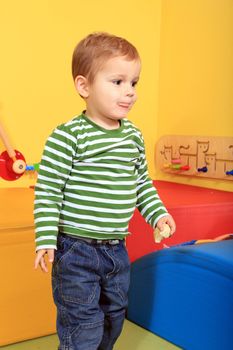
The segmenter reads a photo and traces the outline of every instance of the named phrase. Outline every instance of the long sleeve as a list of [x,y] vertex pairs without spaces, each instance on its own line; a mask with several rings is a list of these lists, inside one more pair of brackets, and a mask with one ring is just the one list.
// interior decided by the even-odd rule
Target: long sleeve
[[69,127],[62,125],[57,128],[54,131],[48,139],[45,146],[40,166],[37,183],[35,189],[34,213],[36,232],[36,249],[56,249],[56,243],[57,239],[59,218],[63,197],[63,189],[72,168],[72,160],[74,156],[76,147],[76,139]]
[[137,207],[142,215],[148,224],[149,223],[154,229],[158,221],[161,217],[168,215],[168,213],[158,194],[156,189],[153,184],[153,183],[148,174],[147,163],[145,153],[144,141],[141,135],[140,140],[141,141],[139,146],[140,154],[140,158],[137,164],[138,177],[137,188]]

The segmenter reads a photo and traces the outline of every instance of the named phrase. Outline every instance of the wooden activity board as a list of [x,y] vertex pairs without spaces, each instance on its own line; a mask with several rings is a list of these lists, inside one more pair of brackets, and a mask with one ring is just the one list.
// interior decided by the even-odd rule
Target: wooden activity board
[[233,180],[233,137],[218,137],[196,136],[167,135],[160,138],[156,146],[156,164],[163,172],[171,174],[210,178],[214,178],[224,180]]

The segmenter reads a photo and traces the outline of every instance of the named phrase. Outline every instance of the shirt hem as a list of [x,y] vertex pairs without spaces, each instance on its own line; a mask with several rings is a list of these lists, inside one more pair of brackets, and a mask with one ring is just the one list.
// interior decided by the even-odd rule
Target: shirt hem
[[100,231],[89,231],[78,228],[76,228],[65,226],[59,226],[59,232],[67,235],[80,237],[87,238],[104,240],[105,238],[106,240],[113,239],[119,239],[121,240],[125,238],[129,233],[128,231],[120,233],[118,232],[105,233]]

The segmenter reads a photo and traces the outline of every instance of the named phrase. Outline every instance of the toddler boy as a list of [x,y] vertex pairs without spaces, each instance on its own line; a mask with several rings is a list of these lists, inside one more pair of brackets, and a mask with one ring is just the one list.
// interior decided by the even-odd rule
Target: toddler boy
[[139,79],[141,64],[137,49],[125,39],[104,33],[94,33],[89,35],[78,44],[73,53],[72,70],[76,90],[85,101],[86,110],[68,122],[57,127],[48,139],[42,157],[38,179],[35,190],[35,214],[37,254],[34,267],[39,265],[43,271],[48,271],[45,258],[47,252],[49,261],[53,263],[52,279],[54,300],[57,307],[57,330],[60,342],[59,350],[111,350],[121,332],[127,305],[130,266],[124,240],[128,233],[128,225],[136,206],[151,227],[163,229],[164,224],[169,224],[172,235],[175,230],[175,224],[160,199],[148,175],[143,138],[141,133],[126,117],[136,100],[136,86]]

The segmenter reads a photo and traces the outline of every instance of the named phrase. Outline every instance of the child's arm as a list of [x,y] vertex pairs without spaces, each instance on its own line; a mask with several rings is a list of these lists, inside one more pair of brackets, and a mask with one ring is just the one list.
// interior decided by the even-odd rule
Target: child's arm
[[48,261],[51,263],[53,263],[54,259],[54,249],[42,249],[37,251],[35,261],[35,266],[34,264],[35,269],[37,269],[39,264],[41,269],[44,272],[48,272],[48,269],[45,257],[46,253],[48,256]]
[[160,198],[158,193],[156,189],[153,185],[153,183],[148,174],[147,163],[145,155],[144,141],[142,135],[140,135],[140,141],[139,145],[140,154],[140,158],[137,164],[138,175],[137,194],[137,207],[142,215],[149,224],[154,228],[158,227],[159,230],[162,231],[165,224],[167,224],[170,228],[170,236],[175,232],[175,223],[172,217],[168,212]]
[[48,139],[45,146],[40,166],[37,182],[35,189],[34,211],[36,234],[36,250],[56,249],[59,220],[63,197],[63,190],[72,168],[72,163],[76,148],[76,139],[70,127],[65,125],[57,127]]

